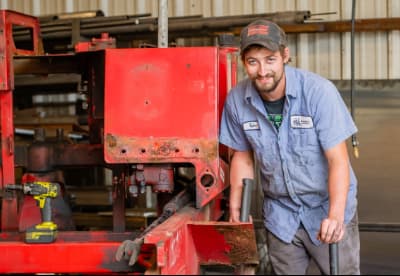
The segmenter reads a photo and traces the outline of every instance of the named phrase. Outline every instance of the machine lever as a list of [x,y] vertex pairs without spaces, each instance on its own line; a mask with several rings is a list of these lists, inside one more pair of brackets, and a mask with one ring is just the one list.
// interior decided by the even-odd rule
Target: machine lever
[[339,256],[338,247],[338,243],[332,243],[330,244],[329,245],[329,251],[330,271],[330,275],[339,275]]
[[245,178],[242,181],[243,185],[242,196],[242,203],[240,215],[240,221],[243,222],[249,222],[249,218],[251,203],[252,188],[254,181],[253,179]]
[[186,190],[184,190],[179,193],[173,198],[164,206],[162,214],[147,227],[138,237],[133,240],[126,240],[121,244],[117,250],[116,255],[116,260],[119,261],[124,257],[129,260],[129,265],[132,266],[136,263],[141,252],[142,247],[144,243],[144,239],[146,234],[159,225],[165,221],[180,209],[187,205],[191,201],[192,197],[190,193]]

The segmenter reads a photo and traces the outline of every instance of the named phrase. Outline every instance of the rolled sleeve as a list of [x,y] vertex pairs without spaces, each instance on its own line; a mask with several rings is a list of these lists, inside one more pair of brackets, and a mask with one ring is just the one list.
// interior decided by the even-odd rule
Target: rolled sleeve
[[357,132],[356,126],[341,96],[335,86],[330,82],[325,82],[319,90],[325,92],[316,94],[318,98],[316,106],[315,121],[316,119],[316,127],[319,134],[321,146],[325,150],[329,149],[344,141]]
[[246,137],[236,111],[233,107],[234,105],[232,103],[234,99],[233,97],[233,93],[230,93],[228,96],[224,105],[224,109],[222,113],[220,128],[219,142],[235,150],[240,151],[247,151],[251,149],[251,147]]

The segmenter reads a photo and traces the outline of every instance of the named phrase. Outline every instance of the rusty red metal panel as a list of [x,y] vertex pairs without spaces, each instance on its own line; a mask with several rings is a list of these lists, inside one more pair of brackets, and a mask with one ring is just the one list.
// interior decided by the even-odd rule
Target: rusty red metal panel
[[253,224],[249,223],[210,222],[195,221],[190,224],[189,225],[190,234],[193,240],[195,249],[200,264],[215,265],[237,265],[241,264],[258,265],[258,255]]
[[236,48],[200,47],[181,47],[183,48],[143,49],[105,49],[105,93],[104,116],[104,152],[106,163],[192,163],[196,168],[197,193],[196,200],[197,207],[204,206],[219,193],[229,185],[225,180],[228,167],[220,165],[219,154],[218,131],[222,107],[228,88],[236,82],[236,70],[235,63],[227,60],[229,55],[236,52]]
[[[198,48],[143,49],[115,49],[106,50],[105,87],[105,134],[120,137],[127,137],[151,139],[151,137],[164,138],[196,139],[215,140],[217,136],[217,119],[216,115],[217,105],[217,72],[217,48],[213,47]],[[107,160],[112,162],[114,157],[107,152]]]
[[207,162],[216,158],[218,154],[218,129],[223,105],[228,89],[236,83],[236,59],[229,56],[236,52],[237,48],[197,47],[186,47],[184,48],[152,49],[112,49],[106,50],[105,74],[105,120],[104,124],[105,160],[110,163],[165,162],[190,162],[190,160],[201,159]]
[[205,161],[211,161],[218,156],[218,128],[223,105],[228,89],[236,83],[236,63],[235,58],[228,59],[229,55],[235,52],[237,48],[195,47],[184,48],[150,49],[112,49],[106,50],[105,74],[105,120],[104,124],[105,160],[110,163],[165,162],[188,162],[195,159],[201,159]]
[[199,274],[200,270],[200,265],[258,265],[258,256],[253,223],[234,223],[214,221],[208,221],[204,210],[189,207],[185,207],[162,224],[154,229],[145,236],[145,244],[156,246],[157,266],[161,274],[172,275]]
[[175,214],[166,221],[148,233],[145,237],[144,244],[154,245],[156,248],[156,264],[161,274],[170,275],[176,275],[199,274],[199,269],[198,260],[194,249],[193,242],[188,233],[187,225],[194,219],[202,220],[205,219],[203,212],[194,208],[186,207]]

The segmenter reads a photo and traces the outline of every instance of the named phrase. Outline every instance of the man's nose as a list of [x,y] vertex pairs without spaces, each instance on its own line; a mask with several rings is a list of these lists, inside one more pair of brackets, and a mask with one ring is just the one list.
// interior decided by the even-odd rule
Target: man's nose
[[268,64],[264,63],[260,63],[259,69],[258,72],[259,75],[263,76],[267,75],[268,71],[269,73],[269,68]]

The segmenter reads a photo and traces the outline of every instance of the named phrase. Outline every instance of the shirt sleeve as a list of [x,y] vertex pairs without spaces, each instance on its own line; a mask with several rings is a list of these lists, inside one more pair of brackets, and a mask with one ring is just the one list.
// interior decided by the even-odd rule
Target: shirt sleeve
[[330,81],[322,82],[322,86],[317,88],[322,93],[315,93],[314,98],[316,101],[314,106],[315,110],[314,120],[316,125],[316,129],[319,135],[319,139],[322,147],[325,150],[329,149],[344,141],[357,132],[357,128],[343,99],[336,87]]
[[234,102],[233,91],[228,94],[225,102],[224,107],[222,114],[220,128],[219,142],[235,150],[240,151],[246,151],[251,150],[250,145],[246,137],[241,123],[239,118],[239,114],[238,110],[243,109]]

